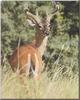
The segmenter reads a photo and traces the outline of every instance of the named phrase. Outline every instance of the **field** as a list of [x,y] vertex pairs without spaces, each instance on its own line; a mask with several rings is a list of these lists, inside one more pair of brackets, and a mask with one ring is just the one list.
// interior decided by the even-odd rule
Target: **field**
[[64,79],[66,78],[56,80],[57,75],[57,71],[55,74],[55,75],[52,80],[49,80],[47,77],[46,73],[44,73],[41,75],[39,80],[37,81],[36,81],[33,79],[29,79],[25,77],[19,76],[15,74],[12,74],[10,70],[9,72],[7,72],[2,82],[2,98],[12,98],[19,99],[23,98],[21,99],[26,98],[40,98],[38,99],[42,98],[40,99],[45,98],[68,98],[68,99],[72,98],[77,99],[79,95],[78,96],[79,92],[78,94],[79,90],[78,92],[79,89],[78,84],[79,86],[78,81],[78,77],[76,76],[75,78],[71,79],[67,80],[69,79]]
[[[15,73],[13,73],[11,68],[9,64],[5,65],[9,67],[9,69],[4,71],[5,67],[3,70],[2,79],[2,98],[19,98],[17,99],[22,98],[76,98],[74,99],[78,98],[79,90],[78,92],[79,88],[78,72],[74,74],[72,70],[72,69],[75,65],[78,62],[74,59],[77,59],[77,56],[73,55],[74,57],[74,58],[72,57],[70,62],[68,61],[68,57],[65,55],[64,54],[65,59],[63,61],[62,66],[61,63],[59,61],[61,60],[60,56],[65,53],[61,52],[58,54],[60,54],[56,61],[53,64],[52,71],[48,71],[48,72],[46,71],[42,72],[40,76],[40,79],[37,81],[34,80],[34,78],[25,77],[24,75],[18,75]],[[72,48],[75,47],[76,47],[77,39],[77,38],[72,40],[72,44],[74,44]],[[65,52],[68,52],[69,50],[70,49],[66,46],[62,45],[61,50],[65,51],[66,47],[67,48],[69,49]],[[57,43],[55,38],[54,40],[55,42],[55,44],[53,44],[56,50],[56,45],[58,45],[58,41]],[[49,65],[51,57],[50,58],[48,63],[47,61],[47,65]],[[76,55],[77,53],[77,48],[73,49],[76,50]],[[69,62],[71,67],[71,69],[68,65]],[[53,74],[49,77],[50,73],[50,72]],[[67,68],[66,71],[63,69]],[[76,69],[77,67],[79,65],[76,65]],[[61,41],[63,40],[60,37]],[[61,36],[57,37],[58,38]],[[75,39],[75,43],[74,41]],[[59,43],[60,45],[60,42]],[[63,43],[64,45],[64,42]],[[44,69],[44,66],[43,67]]]

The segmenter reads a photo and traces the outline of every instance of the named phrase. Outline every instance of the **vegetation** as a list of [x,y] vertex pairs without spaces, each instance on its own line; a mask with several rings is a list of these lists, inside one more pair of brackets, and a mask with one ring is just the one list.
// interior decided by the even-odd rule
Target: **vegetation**
[[30,42],[34,39],[35,34],[35,30],[34,28],[29,26],[27,22],[26,16],[24,10],[25,7],[29,7],[28,8],[31,13],[36,14],[36,10],[37,8],[40,12],[42,8],[43,9],[47,9],[50,13],[50,10],[52,10],[52,3],[49,1],[2,1],[1,4],[1,51],[2,59],[1,57],[2,63],[2,98],[78,98],[78,76],[79,72],[78,63],[78,45],[79,25],[79,1],[61,1],[57,3],[60,7],[60,8],[59,12],[54,16],[53,17],[51,21],[51,31],[47,47],[47,50],[44,55],[43,58],[44,63],[43,64],[41,73],[40,80],[36,82],[31,78],[27,78],[23,75],[16,75],[16,73],[13,73],[11,67],[8,62],[9,57],[17,46],[20,39],[20,45]]

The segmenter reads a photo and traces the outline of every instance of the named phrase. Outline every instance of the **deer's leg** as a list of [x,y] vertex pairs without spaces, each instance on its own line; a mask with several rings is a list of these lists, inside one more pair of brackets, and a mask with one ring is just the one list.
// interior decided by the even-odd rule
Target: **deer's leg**
[[26,76],[29,75],[30,68],[31,64],[31,56],[32,55],[28,54],[28,59],[26,69]]
[[35,79],[38,79],[39,77],[39,70],[40,66],[39,65],[39,61],[37,55],[35,53],[35,71],[34,75]]

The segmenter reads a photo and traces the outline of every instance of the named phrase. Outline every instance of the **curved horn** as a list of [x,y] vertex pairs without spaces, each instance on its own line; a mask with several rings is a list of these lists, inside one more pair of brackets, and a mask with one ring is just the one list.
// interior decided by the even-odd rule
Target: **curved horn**
[[37,16],[31,13],[27,10],[26,9],[27,18],[30,19],[33,23],[38,25],[39,24],[39,20]]
[[51,20],[52,16],[56,14],[59,9],[60,8],[58,3],[57,3],[53,0],[52,0],[52,4],[53,8],[51,14],[49,16]]
[[52,13],[54,13],[59,10],[59,3],[54,1],[55,0],[52,0],[53,9]]

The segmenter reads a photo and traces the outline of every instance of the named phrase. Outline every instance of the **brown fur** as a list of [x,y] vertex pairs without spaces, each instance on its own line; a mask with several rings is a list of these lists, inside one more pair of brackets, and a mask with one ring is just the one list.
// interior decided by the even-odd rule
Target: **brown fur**
[[[36,59],[34,54],[38,55],[37,56],[38,62],[39,60],[39,65],[38,66],[42,65],[41,64],[41,58],[40,53],[39,53],[37,48],[32,45],[25,45],[23,46],[22,46],[18,49],[18,48],[16,48],[16,49],[11,56],[9,60],[9,61],[14,72],[17,70],[18,64],[18,51],[19,50],[19,70],[20,68],[21,70],[20,69],[20,73],[26,73],[26,66],[25,66],[28,62],[27,63],[28,59],[28,55],[29,53],[31,55],[31,59],[32,63],[34,66],[35,68],[35,65],[36,61],[35,63]],[[22,70],[21,68],[23,67],[23,68]],[[36,65],[36,67],[37,67],[37,66]]]

